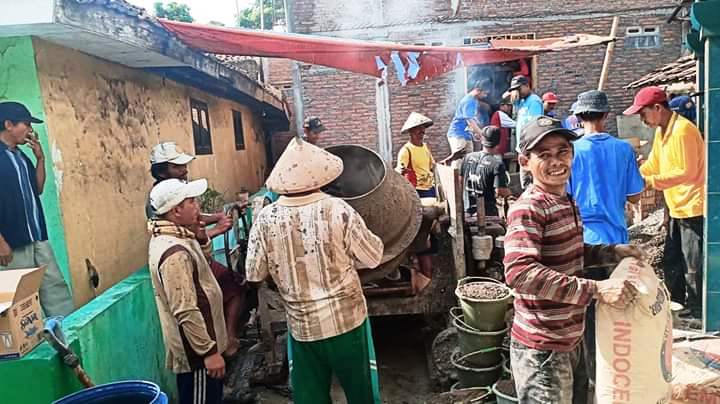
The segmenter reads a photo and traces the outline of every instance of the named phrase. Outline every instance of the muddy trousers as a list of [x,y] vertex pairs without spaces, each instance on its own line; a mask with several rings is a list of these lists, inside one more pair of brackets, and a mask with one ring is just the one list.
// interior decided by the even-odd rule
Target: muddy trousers
[[336,376],[344,391],[348,404],[381,404],[380,400],[377,367],[369,320],[367,318],[362,325],[349,332],[323,340],[308,342],[299,342],[288,333],[288,356],[294,404],[331,404],[330,390],[332,381],[332,374]]
[[46,268],[39,292],[40,302],[41,306],[46,317],[57,316],[66,316],[74,310],[74,305],[69,288],[62,275],[50,244],[48,241],[36,241],[25,246],[17,248],[13,250],[13,259],[7,267],[0,265],[0,270],[7,269],[18,269],[38,267],[44,265]]
[[548,351],[531,349],[512,339],[510,353],[512,370],[519,402],[525,404],[588,404],[588,380],[584,356],[584,345],[581,341],[573,351],[567,352]]
[[671,294],[671,299],[676,302],[685,305],[697,315],[701,315],[702,305],[703,281],[703,216],[682,219],[670,218],[667,228],[667,234],[664,249],[664,255],[663,266],[665,283]]
[[179,400],[178,404],[222,404],[223,399],[223,379],[216,379],[209,376],[206,369],[202,368],[186,373],[177,374],[176,378],[177,382]]

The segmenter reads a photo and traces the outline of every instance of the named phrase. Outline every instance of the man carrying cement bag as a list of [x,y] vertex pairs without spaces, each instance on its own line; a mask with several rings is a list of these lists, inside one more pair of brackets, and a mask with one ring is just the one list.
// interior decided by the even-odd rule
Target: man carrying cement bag
[[596,404],[635,403],[651,404],[669,402],[671,393],[672,339],[672,324],[669,293],[649,265],[634,258],[624,258],[613,272],[609,279],[624,279],[630,281],[639,292],[634,301],[624,309],[618,309],[601,301],[597,303],[596,342],[596,400]]
[[515,292],[514,307],[515,313],[512,328],[510,353],[512,370],[519,401],[524,404],[584,404],[588,402],[588,380],[585,364],[583,339],[586,307],[595,299],[622,308],[632,301],[637,291],[629,281],[613,279],[598,281],[583,278],[585,266],[613,264],[628,256],[642,256],[641,252],[634,246],[622,245],[589,245],[583,243],[583,229],[576,205],[567,195],[566,189],[573,159],[572,141],[578,138],[574,132],[563,128],[561,121],[546,117],[538,117],[525,125],[521,138],[519,162],[532,173],[533,183],[511,207],[508,214],[504,261],[507,283]]

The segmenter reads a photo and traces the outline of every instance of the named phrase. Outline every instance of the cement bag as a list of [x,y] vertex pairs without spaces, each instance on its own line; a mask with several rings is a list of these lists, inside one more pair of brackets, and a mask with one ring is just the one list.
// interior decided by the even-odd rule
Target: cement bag
[[633,258],[626,258],[620,262],[612,274],[610,278],[627,279],[634,284],[640,293],[632,304],[622,311],[601,303],[597,303],[596,330],[596,404],[616,404],[620,403],[645,404],[668,403],[671,397],[672,325],[669,294],[650,266]]
[[720,340],[716,339],[677,343],[674,345],[672,363],[673,370],[672,387],[672,404],[720,404]]

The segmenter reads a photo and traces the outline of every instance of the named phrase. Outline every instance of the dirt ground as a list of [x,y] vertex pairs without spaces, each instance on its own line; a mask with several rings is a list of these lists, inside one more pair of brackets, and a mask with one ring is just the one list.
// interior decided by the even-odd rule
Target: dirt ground
[[[372,323],[380,380],[381,394],[384,403],[393,404],[413,404],[424,403],[426,399],[432,395],[431,386],[425,355],[425,339],[432,338],[424,331],[424,323],[421,317],[386,317],[374,319]],[[271,390],[264,389],[259,392],[258,403],[265,404],[287,404],[292,402],[286,395]],[[335,383],[332,389],[331,395],[333,403],[342,404],[346,402],[339,384]]]

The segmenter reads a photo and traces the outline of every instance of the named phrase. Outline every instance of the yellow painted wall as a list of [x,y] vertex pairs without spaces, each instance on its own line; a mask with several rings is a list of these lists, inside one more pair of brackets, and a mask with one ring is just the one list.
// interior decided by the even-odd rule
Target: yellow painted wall
[[[144,206],[153,181],[149,173],[149,155],[152,147],[162,141],[175,141],[187,152],[194,153],[189,97],[208,103],[213,149],[213,155],[200,156],[189,165],[191,178],[208,177],[211,187],[231,197],[242,188],[253,191],[263,185],[266,162],[263,135],[250,110],[239,104],[222,99],[144,71],[125,67],[34,38],[37,65],[59,192],[76,304],[80,306],[147,263],[147,239]],[[232,109],[242,111],[246,151],[235,151]],[[88,258],[100,273],[100,287],[94,291],[90,288],[85,262]]]

